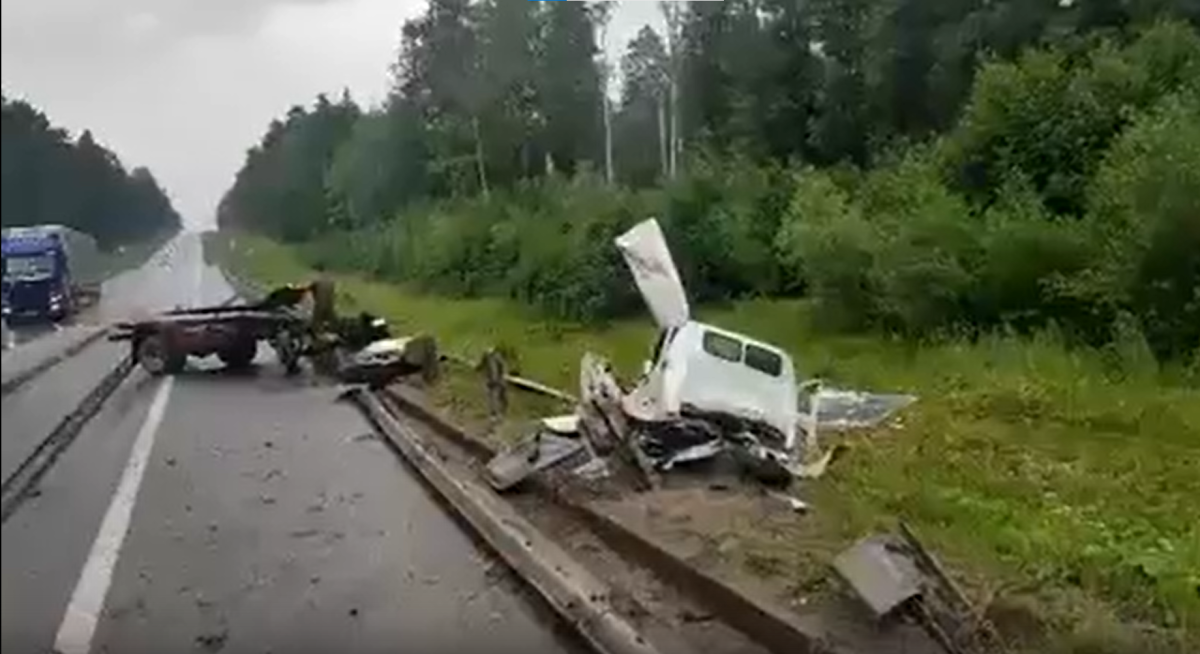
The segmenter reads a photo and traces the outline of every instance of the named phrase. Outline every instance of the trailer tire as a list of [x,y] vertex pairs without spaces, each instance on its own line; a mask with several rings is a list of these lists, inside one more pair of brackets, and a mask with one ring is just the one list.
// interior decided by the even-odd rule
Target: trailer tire
[[252,363],[257,355],[257,340],[253,338],[238,338],[226,349],[217,354],[228,369],[242,370],[248,368]]
[[186,354],[173,350],[164,335],[160,333],[142,337],[137,343],[135,349],[137,362],[150,374],[154,376],[159,376],[176,373],[182,370],[186,362]]

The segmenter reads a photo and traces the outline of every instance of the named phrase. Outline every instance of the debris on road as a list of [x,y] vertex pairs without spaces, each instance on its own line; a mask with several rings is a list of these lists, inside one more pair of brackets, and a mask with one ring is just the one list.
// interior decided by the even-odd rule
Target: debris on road
[[225,628],[216,632],[205,634],[196,637],[196,645],[206,652],[219,652],[224,648],[228,639],[228,632]]
[[[546,419],[522,442],[497,455],[489,465],[491,483],[498,490],[511,489],[532,475],[568,467],[592,479],[612,473],[642,490],[660,486],[660,475],[686,465],[728,455],[747,475],[767,485],[786,487],[795,479],[818,479],[845,449],[843,445],[822,451],[816,435],[819,431],[874,427],[916,400],[915,396],[877,394],[824,387],[818,379],[798,384],[792,358],[780,347],[692,319],[685,291],[657,221],[650,219],[635,226],[614,240],[659,328],[659,337],[637,383],[628,392],[620,386],[608,361],[592,352],[583,353],[580,365],[580,391],[574,416]],[[507,378],[502,364],[485,359],[489,375],[489,399],[497,394],[498,374]],[[571,395],[532,384],[540,392],[562,398]],[[500,400],[492,400],[492,415],[504,410]]]

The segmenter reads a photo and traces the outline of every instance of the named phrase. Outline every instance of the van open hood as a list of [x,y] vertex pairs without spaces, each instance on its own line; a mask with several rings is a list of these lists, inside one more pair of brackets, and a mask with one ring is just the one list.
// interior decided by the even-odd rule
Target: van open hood
[[656,219],[651,218],[636,225],[615,239],[615,244],[621,252],[647,305],[659,327],[664,330],[683,326],[690,319],[690,308],[682,282],[671,256],[663,234]]

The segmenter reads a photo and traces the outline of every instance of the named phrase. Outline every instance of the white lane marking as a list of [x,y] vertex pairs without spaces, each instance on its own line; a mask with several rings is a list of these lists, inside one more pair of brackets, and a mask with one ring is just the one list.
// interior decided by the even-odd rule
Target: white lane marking
[[54,651],[59,654],[88,654],[105,600],[112,581],[113,572],[129,527],[138,492],[158,429],[163,419],[174,379],[168,376],[160,382],[147,415],[138,433],[118,487],[112,498],[73,593],[55,638]]

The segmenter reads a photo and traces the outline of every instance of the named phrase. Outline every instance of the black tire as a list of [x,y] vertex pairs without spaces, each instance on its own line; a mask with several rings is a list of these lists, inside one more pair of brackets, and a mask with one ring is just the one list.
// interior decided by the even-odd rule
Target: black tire
[[243,370],[251,366],[257,354],[257,339],[241,337],[235,340],[229,347],[217,354],[228,369]]
[[135,353],[136,360],[148,373],[154,376],[159,376],[177,373],[182,370],[186,362],[186,355],[180,352],[173,351],[162,334],[151,334],[140,339],[137,343]]

